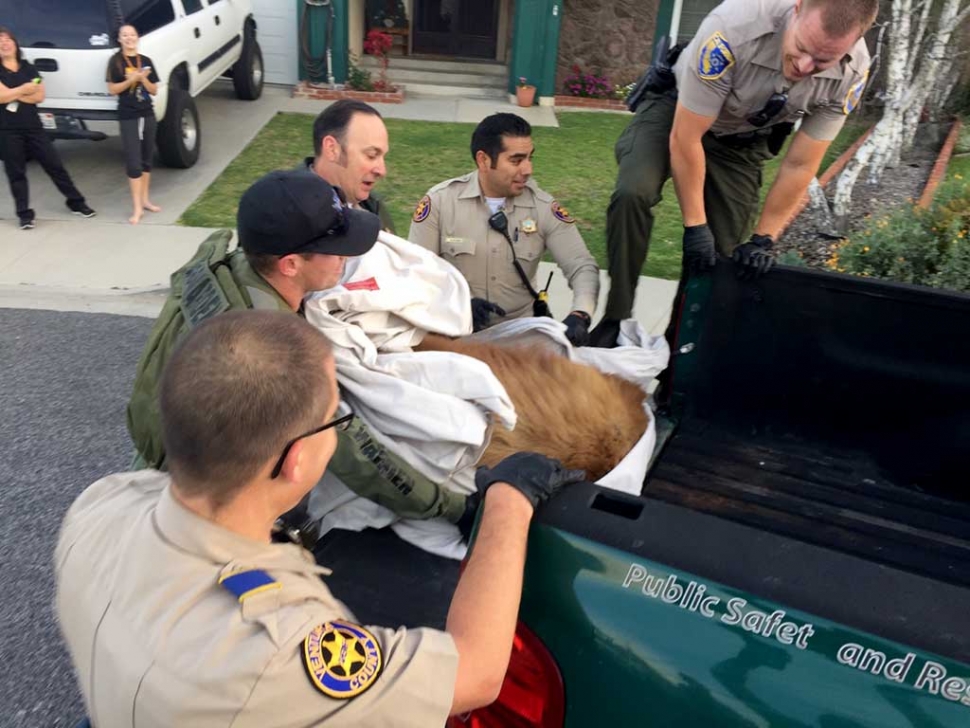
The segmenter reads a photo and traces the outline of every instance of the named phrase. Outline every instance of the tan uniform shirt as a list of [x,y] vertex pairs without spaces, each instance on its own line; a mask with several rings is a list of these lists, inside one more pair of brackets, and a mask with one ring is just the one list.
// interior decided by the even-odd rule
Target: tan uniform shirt
[[[531,316],[533,299],[513,266],[513,256],[508,243],[502,235],[489,227],[488,220],[492,213],[479,186],[478,172],[474,172],[433,186],[415,209],[409,233],[409,240],[439,255],[457,268],[467,280],[473,297],[483,298],[504,308],[509,319]],[[537,292],[546,286],[546,280],[535,282],[538,265],[544,252],[548,250],[566,278],[573,293],[572,310],[581,310],[592,316],[598,299],[599,285],[599,269],[568,212],[530,179],[521,195],[507,199],[504,206],[508,221],[508,231],[514,242],[516,256]],[[561,319],[570,312],[554,312]]]
[[870,57],[864,39],[860,39],[841,63],[823,72],[792,84],[783,75],[782,43],[784,32],[794,15],[795,0],[726,0],[709,14],[675,65],[679,102],[689,110],[703,116],[716,116],[711,131],[716,135],[744,132],[758,128],[748,122],[748,118],[763,109],[773,93],[787,92],[788,100],[781,112],[769,121],[770,125],[802,119],[801,130],[817,141],[830,141],[837,136],[847,116],[858,103],[867,80]]
[[[429,629],[399,630],[355,626],[351,612],[331,595],[309,553],[296,546],[254,542],[188,512],[171,494],[168,475],[153,471],[113,475],[92,485],[77,499],[65,518],[55,555],[57,615],[74,663],[91,722],[98,728],[133,726],[140,728],[314,726],[444,726],[452,702],[457,666],[457,651],[449,634]],[[271,582],[240,596],[219,582],[222,577],[252,574],[259,569]],[[334,698],[311,680],[339,693]]]

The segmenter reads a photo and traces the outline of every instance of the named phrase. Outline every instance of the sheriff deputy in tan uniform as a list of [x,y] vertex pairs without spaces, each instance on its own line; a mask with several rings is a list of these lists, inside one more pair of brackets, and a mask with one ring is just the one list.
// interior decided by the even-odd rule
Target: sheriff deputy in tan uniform
[[[605,315],[591,335],[593,345],[613,346],[620,321],[630,315],[640,272],[647,254],[653,222],[652,208],[660,202],[663,184],[672,174],[684,221],[683,249],[685,268],[701,271],[714,266],[717,252],[734,259],[740,276],[754,278],[771,269],[774,240],[813,178],[829,146],[860,99],[867,79],[870,58],[863,36],[876,18],[878,0],[725,0],[706,17],[690,44],[680,53],[671,73],[668,59],[655,59],[633,118],[614,148],[620,169],[607,213],[607,243],[611,284]],[[802,122],[785,155],[758,218],[763,163],[779,153],[796,120]]]
[[[443,257],[462,273],[471,287],[474,327],[476,331],[501,320],[534,315],[533,304],[542,287],[534,281],[543,252],[549,250],[573,290],[573,309],[564,321],[569,339],[577,346],[586,344],[590,319],[596,308],[599,290],[599,270],[568,211],[531,179],[533,147],[530,124],[516,114],[500,113],[485,118],[473,132],[471,150],[478,171],[436,185],[421,199],[413,215],[408,239]],[[489,218],[504,210],[509,240],[489,224]],[[522,274],[516,269],[515,260],[521,265]]]
[[78,677],[88,714],[95,728],[162,727],[444,726],[447,716],[488,704],[498,695],[508,664],[519,603],[529,523],[537,503],[582,475],[540,455],[519,453],[475,475],[483,506],[479,535],[451,603],[446,631],[362,626],[320,579],[329,573],[298,545],[271,543],[273,521],[300,501],[319,480],[337,445],[336,429],[347,427],[355,415],[339,402],[334,359],[326,338],[301,318],[284,312],[250,310],[224,312],[193,328],[169,360],[162,377],[160,405],[170,473],[143,471],[109,476],[88,487],[73,504],[64,521],[55,554],[57,616]]

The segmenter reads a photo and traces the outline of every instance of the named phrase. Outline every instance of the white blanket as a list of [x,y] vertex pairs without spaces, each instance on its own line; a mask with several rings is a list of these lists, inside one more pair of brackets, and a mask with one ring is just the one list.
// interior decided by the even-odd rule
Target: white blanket
[[473,468],[487,445],[491,414],[506,428],[515,428],[515,410],[502,385],[485,363],[452,352],[412,352],[411,347],[419,343],[428,331],[454,337],[472,332],[468,285],[457,270],[433,254],[401,238],[382,232],[377,245],[345,272],[342,286],[312,295],[305,303],[306,318],[332,341],[343,399],[372,431],[376,439],[430,479],[465,493],[474,491]]
[[[471,334],[470,296],[466,281],[456,269],[442,259],[401,238],[382,232],[375,247],[365,255],[349,262],[340,287],[312,295],[306,302],[306,319],[322,331],[333,343],[342,398],[372,431],[376,439],[430,479],[458,492],[473,492],[475,465],[488,443],[490,414],[500,426],[515,428],[515,410],[503,386],[482,361],[447,352],[412,352],[427,331],[455,337]],[[620,347],[613,349],[573,348],[566,338],[562,323],[546,318],[509,321],[474,335],[480,341],[516,340],[550,348],[575,360],[634,381],[646,390],[651,380],[666,366],[669,353],[663,337],[648,337],[635,321],[624,322]],[[456,527],[444,521],[398,521],[390,510],[355,495],[334,476],[327,474],[311,495],[310,513],[320,521],[321,534],[334,527],[355,530],[392,525],[399,536],[423,549],[445,556],[461,559],[466,551]],[[656,439],[652,418],[647,431],[628,456],[599,484],[631,493],[639,492]]]

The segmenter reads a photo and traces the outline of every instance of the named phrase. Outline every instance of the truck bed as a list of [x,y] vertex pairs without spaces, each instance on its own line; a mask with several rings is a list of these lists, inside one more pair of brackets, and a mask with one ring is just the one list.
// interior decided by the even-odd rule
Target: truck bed
[[795,538],[956,584],[970,585],[970,505],[895,485],[867,452],[850,448],[825,445],[793,436],[752,435],[735,432],[725,428],[697,422],[684,424],[671,438],[644,489],[644,495]]
[[[970,633],[966,629],[970,595],[970,504],[966,460],[970,447],[970,343],[965,334],[970,316],[970,295],[785,267],[758,281],[737,281],[731,266],[718,266],[714,273],[685,281],[675,304],[671,362],[657,396],[660,446],[638,499],[584,485],[564,492],[538,514],[526,583],[539,580],[550,559],[597,564],[605,547],[617,561],[637,557],[859,630],[970,664]],[[533,544],[554,543],[556,534],[565,534],[561,557],[537,552]]]

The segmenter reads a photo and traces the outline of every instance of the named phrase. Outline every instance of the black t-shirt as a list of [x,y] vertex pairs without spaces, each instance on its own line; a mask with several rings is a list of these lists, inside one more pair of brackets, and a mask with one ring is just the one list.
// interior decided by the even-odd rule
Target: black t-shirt
[[[153,105],[151,96],[145,89],[142,84],[137,84],[118,95],[118,105],[119,119],[132,119],[151,115],[153,111]],[[138,69],[140,64],[141,69],[150,68],[148,79],[153,83],[158,84],[158,79],[153,62],[146,55],[124,56],[116,53],[109,62],[106,74],[106,80],[113,83],[118,83],[126,81],[126,68]]]
[[[21,100],[14,102],[0,105],[0,129],[41,129],[42,125],[37,110],[36,104],[26,103]],[[14,88],[41,76],[32,65],[25,61],[21,61],[19,69],[15,72],[8,69],[0,62],[0,83],[9,88]]]

